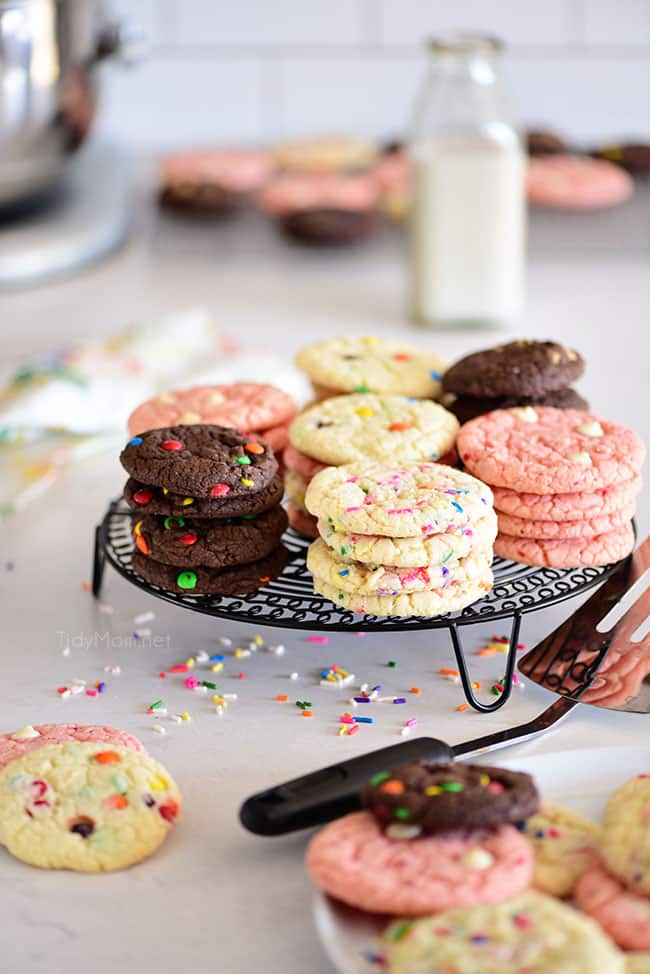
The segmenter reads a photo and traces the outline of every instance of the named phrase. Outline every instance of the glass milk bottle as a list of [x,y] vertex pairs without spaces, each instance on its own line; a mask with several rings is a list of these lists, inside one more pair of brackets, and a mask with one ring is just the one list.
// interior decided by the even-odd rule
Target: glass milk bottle
[[456,33],[431,42],[433,60],[428,78],[417,102],[416,115],[409,146],[413,188],[410,236],[410,299],[412,316],[418,323],[433,327],[499,326],[520,315],[524,298],[526,200],[525,195],[525,156],[501,76],[499,41],[482,35]]

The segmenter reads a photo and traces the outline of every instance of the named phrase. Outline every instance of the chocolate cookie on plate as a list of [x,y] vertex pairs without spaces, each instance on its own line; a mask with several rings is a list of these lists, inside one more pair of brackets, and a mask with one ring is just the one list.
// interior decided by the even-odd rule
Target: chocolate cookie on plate
[[565,388],[580,377],[584,370],[584,361],[577,352],[553,341],[519,340],[474,353],[464,357],[449,368],[442,379],[445,392],[469,396],[494,398],[507,396],[539,397],[556,390]]
[[559,389],[540,396],[508,396],[493,398],[460,395],[447,407],[457,418],[461,424],[465,423],[478,416],[495,409],[504,409],[516,406],[552,406],[563,409],[575,409],[589,411],[589,404],[578,392],[570,387]]
[[261,587],[280,574],[286,565],[288,556],[287,551],[283,546],[278,546],[270,554],[259,560],[247,564],[218,569],[201,567],[185,568],[167,565],[154,561],[136,550],[132,553],[132,567],[144,580],[167,591],[183,594],[245,595]]
[[191,496],[172,492],[166,488],[148,486],[132,478],[128,479],[123,492],[124,499],[132,510],[150,514],[169,516],[187,516],[191,515],[193,519],[238,517],[244,515],[258,514],[271,509],[281,501],[284,491],[284,484],[281,476],[276,475],[269,484],[253,493],[236,495],[230,492],[224,492],[212,498],[195,498]]

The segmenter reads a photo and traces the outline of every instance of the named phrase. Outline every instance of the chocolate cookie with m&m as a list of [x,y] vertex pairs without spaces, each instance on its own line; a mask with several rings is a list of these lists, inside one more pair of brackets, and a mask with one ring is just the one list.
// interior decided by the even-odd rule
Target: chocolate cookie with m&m
[[153,560],[136,549],[132,555],[132,567],[144,580],[167,591],[185,595],[200,594],[225,595],[244,595],[256,590],[281,574],[287,562],[287,550],[280,545],[269,554],[257,561],[221,568],[198,567],[186,568],[164,564]]
[[196,498],[218,498],[251,494],[266,487],[277,473],[278,465],[272,450],[267,444],[244,436],[234,429],[213,425],[191,425],[166,427],[146,432],[132,438],[121,453],[120,460],[129,475],[144,484],[162,487]]
[[150,486],[129,478],[124,488],[123,495],[125,501],[132,510],[140,513],[167,516],[190,516],[194,519],[221,518],[238,517],[244,515],[258,514],[269,510],[281,502],[284,491],[283,477],[276,475],[265,487],[248,494],[234,494],[228,491],[211,498],[198,498],[172,492],[166,488]]
[[278,506],[269,511],[258,515],[245,515],[241,517],[209,520],[178,516],[159,517],[152,515],[134,519],[133,531],[136,547],[142,554],[164,564],[191,568],[195,566],[219,568],[252,562],[266,556],[275,548],[288,524],[287,515],[282,507]]
[[455,763],[414,763],[395,770],[377,773],[361,791],[362,804],[383,824],[397,823],[417,827],[423,832],[434,833],[463,829],[481,829],[517,823],[527,818],[538,809],[539,797],[533,781],[529,775],[494,767]]

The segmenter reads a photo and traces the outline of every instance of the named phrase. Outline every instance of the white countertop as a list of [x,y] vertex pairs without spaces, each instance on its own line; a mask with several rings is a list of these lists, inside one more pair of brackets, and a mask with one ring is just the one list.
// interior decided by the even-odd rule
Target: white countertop
[[[115,612],[105,615],[81,584],[90,577],[93,527],[125,478],[115,457],[89,460],[66,473],[41,501],[0,528],[0,610],[3,623],[2,730],[47,721],[107,722],[136,733],[177,779],[185,796],[184,816],[167,843],[152,860],[126,872],[97,877],[35,870],[0,852],[3,891],[0,938],[4,974],[111,974],[141,970],[282,974],[332,974],[310,923],[310,886],[301,864],[306,835],[267,840],[249,835],[237,823],[237,807],[247,794],[315,767],[399,741],[399,729],[408,715],[418,717],[417,732],[456,742],[529,719],[551,701],[551,695],[529,684],[497,715],[455,712],[462,691],[436,675],[439,667],[453,665],[445,632],[357,637],[333,634],[325,646],[307,643],[307,634],[240,626],[189,613],[141,593],[107,569],[103,599]],[[290,353],[304,341],[343,330],[407,336],[435,348],[447,359],[496,340],[491,333],[437,334],[413,331],[404,320],[402,270],[396,237],[353,254],[322,254],[297,250],[241,228],[182,230],[183,224],[144,216],[126,250],[71,280],[0,297],[3,359],[44,350],[83,335],[107,333],[119,325],[159,311],[205,302],[226,330],[251,343]],[[608,231],[607,246],[599,246],[597,216],[587,214],[577,231],[574,217],[533,224],[533,256],[529,279],[529,310],[518,334],[557,338],[577,347],[587,359],[587,373],[580,385],[595,413],[631,424],[650,442],[650,302],[647,243]],[[245,660],[228,659],[217,679],[222,690],[240,695],[220,719],[207,698],[189,693],[178,676],[162,682],[157,672],[199,650],[221,653],[218,636],[247,639],[259,632],[268,642],[286,645],[284,657],[262,651]],[[647,741],[647,718],[581,706],[553,734],[510,751],[509,755],[595,746],[623,747]],[[338,738],[335,725],[349,693],[317,687],[319,669],[334,662],[354,672],[358,678],[400,693],[417,684],[423,691],[403,708],[375,708],[375,723],[351,738]],[[570,611],[566,604],[523,619],[522,640],[532,646]],[[166,736],[154,734],[146,706],[161,696],[171,711],[191,711],[191,723],[165,722]],[[60,700],[55,688],[75,678],[107,680],[106,694]],[[150,610],[156,645],[133,644],[134,615]],[[295,706],[274,701],[278,692],[314,702],[314,718],[304,720]],[[502,659],[475,660],[478,675],[498,677]],[[647,494],[638,519],[641,537],[650,525]],[[479,648],[489,632],[466,637],[471,648]],[[121,676],[104,674],[108,664],[120,664]],[[90,639],[87,648],[77,647],[77,637]]]

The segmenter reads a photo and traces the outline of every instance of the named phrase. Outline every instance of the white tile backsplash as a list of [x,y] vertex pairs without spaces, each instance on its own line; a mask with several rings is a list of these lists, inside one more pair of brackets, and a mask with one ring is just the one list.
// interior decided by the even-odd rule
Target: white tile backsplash
[[359,3],[349,0],[255,0],[177,0],[178,31],[177,40],[182,45],[205,45],[265,48],[310,45],[359,45],[362,41],[362,9]]
[[384,44],[419,44],[426,38],[440,32],[461,29],[477,30],[495,34],[509,44],[562,45],[566,43],[571,11],[571,0],[545,0],[541,3],[522,0],[455,0],[452,4],[446,0],[379,0],[381,23],[381,36]]
[[561,129],[573,139],[585,141],[627,135],[650,139],[650,0],[545,0],[541,4],[519,0],[340,0],[111,0],[118,15],[150,34],[150,58],[131,71],[108,70],[103,128],[143,148],[237,140],[253,141],[303,133],[350,131],[382,136],[397,134],[406,127],[425,61],[424,40],[432,34],[456,28],[481,30],[502,36],[508,43],[507,67],[522,118]]

